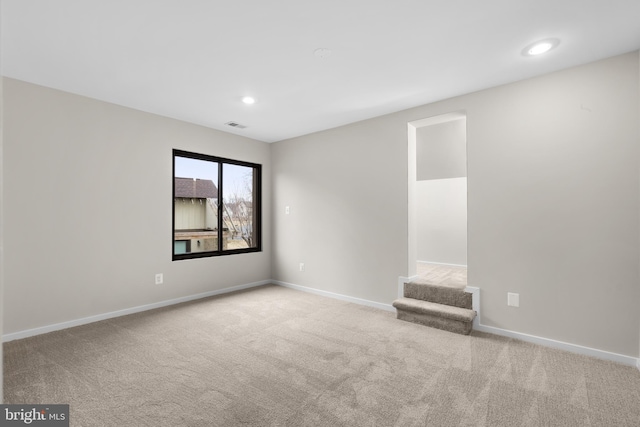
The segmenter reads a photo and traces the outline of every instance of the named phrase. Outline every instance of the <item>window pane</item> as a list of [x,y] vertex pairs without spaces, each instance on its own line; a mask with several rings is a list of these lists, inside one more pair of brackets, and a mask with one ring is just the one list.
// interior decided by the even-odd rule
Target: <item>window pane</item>
[[218,217],[217,213],[218,193],[218,163],[204,160],[175,156],[174,195],[174,255],[201,252],[218,251]]
[[174,253],[177,254],[182,254],[189,253],[188,247],[189,241],[182,241],[174,240]]
[[250,167],[224,163],[223,166],[223,186],[222,193],[224,198],[223,211],[223,225],[226,236],[228,249],[255,248],[257,244],[255,231],[254,200],[254,168]]
[[174,166],[173,187],[172,259],[177,260],[262,251],[261,234],[260,212],[261,200],[261,165],[174,149],[173,154]]

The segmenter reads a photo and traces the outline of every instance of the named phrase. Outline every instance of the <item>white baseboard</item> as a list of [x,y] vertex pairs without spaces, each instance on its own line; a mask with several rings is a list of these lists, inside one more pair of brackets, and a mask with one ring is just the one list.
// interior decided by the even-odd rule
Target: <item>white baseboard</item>
[[368,300],[358,298],[335,293],[302,286],[290,283],[279,281],[271,281],[270,283],[297,290],[314,294],[357,304],[395,312],[395,308],[390,304],[386,304]]
[[74,320],[59,323],[3,335],[2,342],[6,342],[73,327],[117,317],[172,305],[226,293],[268,284],[273,283],[270,279],[263,281],[240,285],[193,295],[178,298],[116,311]]
[[[269,284],[274,284],[301,291],[389,311],[395,311],[395,308],[391,305],[335,293],[274,280],[264,280],[256,282],[226,288],[130,308],[79,319],[7,334],[2,336],[2,342],[6,342],[95,322],[108,319],[158,308],[236,291]],[[480,303],[480,288],[468,286],[465,290],[473,294],[473,308],[478,314],[474,320],[473,328],[478,331],[512,338],[536,344],[611,361],[630,366],[636,366],[640,371],[640,358],[636,358],[606,351],[568,343],[485,325],[481,324]],[[412,281],[415,277],[398,277],[398,296],[402,297],[405,282]]]
[[541,337],[499,328],[490,326],[483,325],[480,307],[480,288],[467,286],[465,291],[473,294],[473,310],[476,310],[477,315],[473,323],[473,329],[479,331],[512,338],[527,342],[529,342],[547,347],[554,348],[574,353],[598,358],[632,366],[636,365],[640,370],[640,358],[636,358],[619,354],[578,345]]
[[504,336],[548,347],[588,356],[594,357],[619,363],[630,366],[637,366],[640,370],[640,359],[611,352],[568,343],[531,335],[480,324],[477,328],[474,326],[475,329],[481,332],[485,332],[497,335]]
[[438,262],[428,261],[424,261],[418,260],[417,263],[421,264],[440,265],[445,266],[462,267],[467,268],[467,265],[455,264]]
[[[548,347],[567,351],[578,354],[590,356],[623,364],[630,366],[636,366],[640,371],[640,358],[636,358],[606,351],[536,336],[490,326],[483,325],[480,307],[480,290],[478,287],[468,286],[464,290],[472,294],[472,308],[477,314],[473,322],[473,329],[479,331],[512,338]],[[401,277],[399,280],[399,284],[405,281],[411,281]],[[399,287],[399,293],[401,288]]]

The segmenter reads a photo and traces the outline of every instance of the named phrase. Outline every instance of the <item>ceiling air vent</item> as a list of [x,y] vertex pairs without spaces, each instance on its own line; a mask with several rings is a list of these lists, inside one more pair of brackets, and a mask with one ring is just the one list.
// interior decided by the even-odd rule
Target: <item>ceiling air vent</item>
[[224,123],[227,125],[238,129],[244,129],[248,127],[246,126],[233,121],[229,121],[231,122]]

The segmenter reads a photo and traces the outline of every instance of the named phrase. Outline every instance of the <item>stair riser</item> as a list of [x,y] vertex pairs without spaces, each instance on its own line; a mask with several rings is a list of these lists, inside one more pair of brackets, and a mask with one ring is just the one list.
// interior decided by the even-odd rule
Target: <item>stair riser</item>
[[472,294],[457,289],[413,283],[405,283],[404,288],[404,298],[410,298],[468,309],[472,309]]
[[466,335],[470,334],[472,327],[472,322],[465,322],[441,317],[428,314],[418,313],[401,309],[397,309],[397,318],[402,320],[456,333]]

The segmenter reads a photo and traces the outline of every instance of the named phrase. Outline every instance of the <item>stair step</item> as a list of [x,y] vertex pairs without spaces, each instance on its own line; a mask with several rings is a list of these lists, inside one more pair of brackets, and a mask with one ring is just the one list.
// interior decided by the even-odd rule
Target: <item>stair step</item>
[[392,302],[397,311],[397,319],[404,320],[457,333],[467,335],[471,332],[473,319],[475,318],[476,312],[469,309],[452,306],[421,300],[410,298],[400,298]]
[[472,309],[472,294],[465,292],[463,287],[459,286],[455,286],[436,285],[417,280],[404,284],[404,297],[457,307],[467,309]]
[[394,307],[419,313],[436,315],[454,320],[465,321],[472,322],[476,315],[474,310],[437,303],[405,297],[406,298],[399,298],[392,303]]

